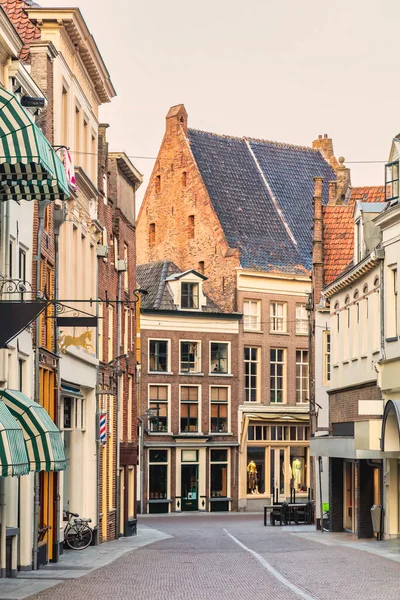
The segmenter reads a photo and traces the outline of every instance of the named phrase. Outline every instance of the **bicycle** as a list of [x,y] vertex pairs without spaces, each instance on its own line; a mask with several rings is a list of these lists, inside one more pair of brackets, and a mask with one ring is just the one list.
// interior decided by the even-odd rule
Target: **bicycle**
[[322,508],[323,510],[321,522],[321,528],[323,532],[330,532],[330,516],[329,503],[323,503]]
[[92,520],[88,518],[79,518],[78,514],[67,511],[65,511],[68,521],[68,522],[64,530],[64,541],[72,550],[82,550],[86,548],[91,544],[93,536],[93,529],[88,524]]

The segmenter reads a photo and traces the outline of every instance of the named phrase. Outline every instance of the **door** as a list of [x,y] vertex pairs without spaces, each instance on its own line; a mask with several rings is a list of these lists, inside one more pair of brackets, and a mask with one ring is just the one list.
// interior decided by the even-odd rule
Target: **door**
[[350,532],[355,532],[355,482],[355,463],[346,461],[344,463],[344,491],[343,498],[344,502],[343,513],[343,528]]
[[182,507],[182,511],[198,511],[198,464],[181,464],[181,487]]
[[286,500],[286,470],[286,453],[284,448],[270,448],[270,491],[274,501],[282,501]]

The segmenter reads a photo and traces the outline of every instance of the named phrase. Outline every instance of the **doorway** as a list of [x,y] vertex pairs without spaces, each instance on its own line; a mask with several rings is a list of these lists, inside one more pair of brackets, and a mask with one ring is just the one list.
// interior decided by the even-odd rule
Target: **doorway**
[[343,499],[344,503],[343,510],[343,529],[349,532],[355,533],[356,527],[356,518],[355,495],[355,462],[345,461],[344,464],[344,484],[343,488],[344,490]]
[[182,511],[198,511],[198,464],[181,464],[181,487],[182,507]]
[[274,501],[282,501],[286,500],[286,463],[285,448],[270,448],[270,488]]

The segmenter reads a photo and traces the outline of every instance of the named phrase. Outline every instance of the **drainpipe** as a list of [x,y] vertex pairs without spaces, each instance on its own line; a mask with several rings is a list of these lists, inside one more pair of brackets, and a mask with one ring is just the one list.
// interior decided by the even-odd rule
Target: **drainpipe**
[[[35,472],[34,477],[34,508],[33,531],[33,570],[38,570],[38,535],[39,513],[40,504],[39,487],[39,473]],[[38,202],[38,215],[39,223],[37,237],[37,251],[34,259],[36,262],[36,295],[40,289],[41,254],[42,238],[44,226],[44,221],[45,211],[49,201]],[[35,343],[34,366],[34,400],[40,404],[39,368],[40,327],[40,317],[37,316],[35,326]]]
[[[121,506],[120,490],[120,414],[121,409],[120,402],[120,358],[118,358],[115,366],[116,370],[116,388],[117,408],[116,415],[117,419],[116,428],[116,538],[118,539],[120,532],[120,504]],[[121,295],[122,271],[118,271],[117,321],[117,356],[119,357],[120,351],[121,316]]]
[[[95,533],[95,544],[100,545],[100,496],[101,479],[100,458],[101,445],[100,440],[100,371],[99,348],[99,341],[98,328],[96,331],[96,342],[95,346],[96,350],[96,356],[98,359],[98,363],[96,367],[96,391],[95,395],[96,411],[95,419],[96,445],[96,493],[96,504],[97,526]],[[96,274],[96,293],[99,298],[99,291],[98,287],[99,283],[99,269],[97,263]],[[99,318],[99,303],[96,301],[96,317]],[[99,328],[99,324],[97,320],[97,325]]]
[[[65,202],[61,206],[55,203],[54,218],[54,232],[55,254],[55,273],[54,300],[57,304],[59,297],[59,239],[60,227],[64,222],[66,217]],[[61,517],[61,508],[60,481],[61,475],[59,471],[56,475],[56,539],[55,562],[59,562],[60,552],[60,546],[62,542],[60,525]],[[57,425],[60,429],[61,423],[61,403],[60,384],[61,380],[60,373],[60,357],[58,353],[60,335],[60,331],[56,319],[55,332],[55,351],[57,355],[57,373],[58,375],[56,389],[56,403]]]
[[384,327],[385,319],[384,310],[384,280],[385,282],[384,275],[384,259],[380,263],[380,333],[381,355],[381,360],[384,360],[386,358],[385,347],[385,334]]
[[3,275],[5,279],[9,278],[10,255],[9,250],[9,241],[10,221],[9,204],[9,200],[4,203],[4,212],[3,217],[4,221],[4,228],[3,251],[3,262],[4,266],[3,271]]

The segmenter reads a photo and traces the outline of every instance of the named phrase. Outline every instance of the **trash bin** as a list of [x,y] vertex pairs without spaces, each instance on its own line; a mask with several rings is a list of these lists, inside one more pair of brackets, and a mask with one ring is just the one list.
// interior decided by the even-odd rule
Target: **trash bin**
[[380,505],[373,505],[371,508],[371,515],[373,532],[377,535],[377,540],[381,540],[382,530],[381,532],[382,526],[382,506]]

